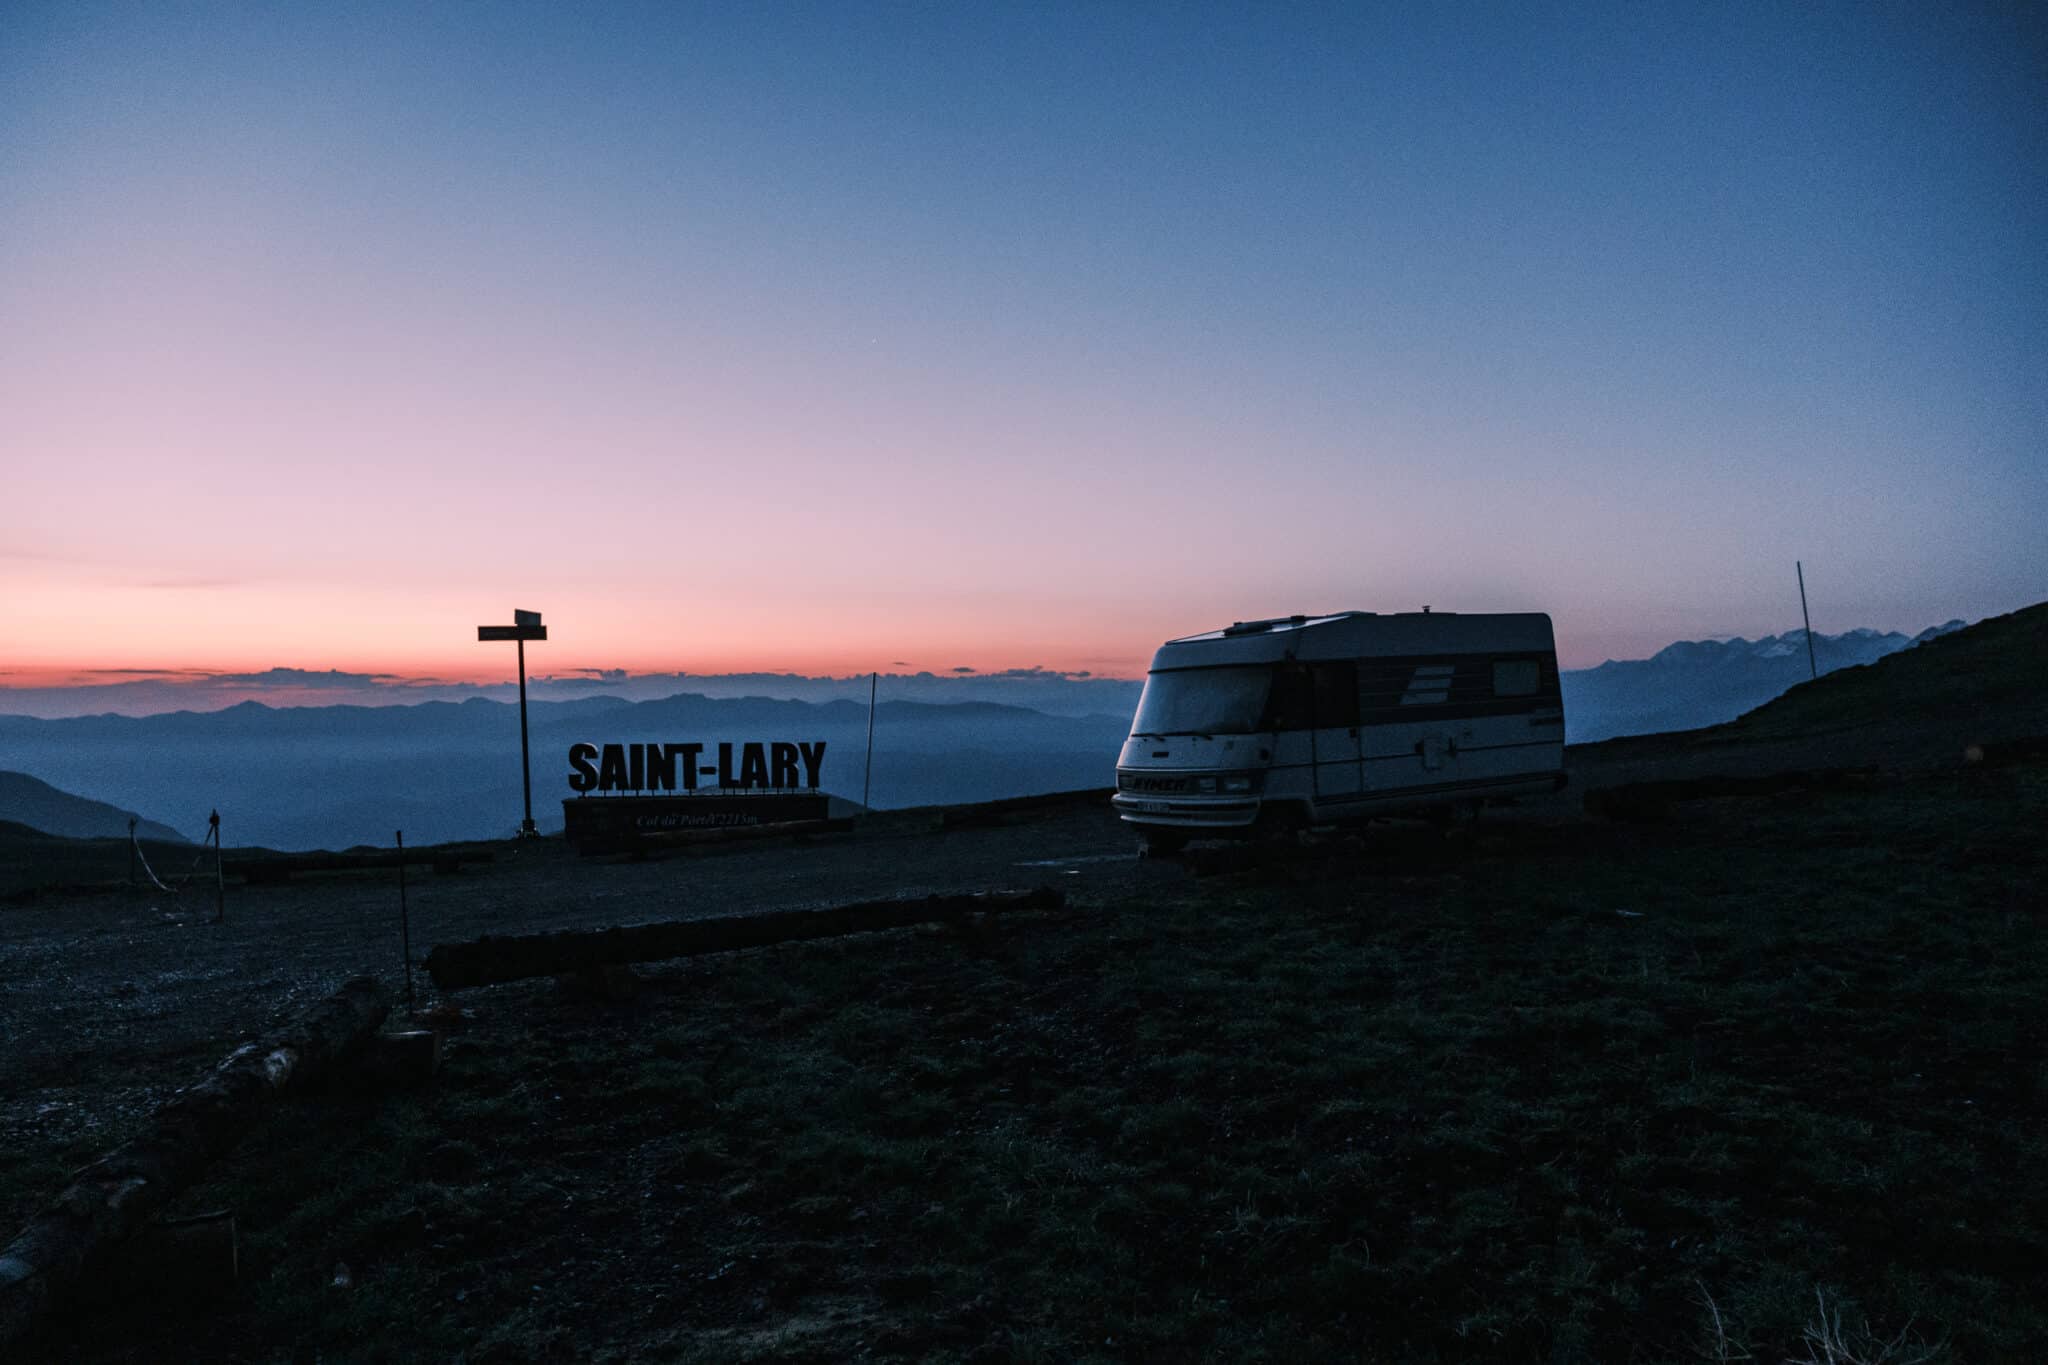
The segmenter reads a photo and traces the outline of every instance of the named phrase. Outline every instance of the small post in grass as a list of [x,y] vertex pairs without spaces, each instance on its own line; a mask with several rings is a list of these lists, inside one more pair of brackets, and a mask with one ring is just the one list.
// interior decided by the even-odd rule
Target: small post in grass
[[402,830],[397,830],[395,835],[398,852],[398,874],[401,908],[402,951],[404,958],[407,1009],[409,1017],[415,1008],[409,941],[409,915]]
[[131,816],[128,820],[129,842],[129,852],[128,881],[131,886],[135,884],[137,871],[138,851],[136,830],[138,821],[137,817]]
[[216,923],[224,923],[224,877],[222,843],[220,833],[220,818],[217,809],[209,814],[209,838],[213,843],[216,854]]

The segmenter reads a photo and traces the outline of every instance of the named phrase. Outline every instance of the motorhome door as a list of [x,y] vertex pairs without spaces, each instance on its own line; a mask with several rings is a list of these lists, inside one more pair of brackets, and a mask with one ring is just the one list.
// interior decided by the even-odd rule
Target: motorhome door
[[1362,789],[1357,670],[1353,661],[1316,661],[1308,665],[1311,716],[1313,727],[1314,789],[1317,800],[1357,797]]
[[1457,670],[1454,660],[1409,657],[1367,661],[1362,669],[1361,717],[1365,724],[1364,763],[1369,778],[1367,789],[1377,794],[1441,786],[1456,779],[1457,730],[1441,713],[1449,709]]

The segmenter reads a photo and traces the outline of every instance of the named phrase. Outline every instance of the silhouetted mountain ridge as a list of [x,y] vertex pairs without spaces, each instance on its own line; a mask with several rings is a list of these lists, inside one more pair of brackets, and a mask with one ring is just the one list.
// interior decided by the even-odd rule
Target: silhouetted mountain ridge
[[142,838],[163,841],[189,842],[188,837],[169,827],[113,805],[63,791],[39,779],[20,772],[0,771],[0,818],[43,833],[71,838],[128,837],[130,818],[137,821],[135,833]]
[[[1804,630],[1753,639],[1677,641],[1644,660],[1606,661],[1591,669],[1565,671],[1562,676],[1571,741],[1584,744],[1622,735],[1698,728],[1727,722],[1812,677]],[[1965,628],[1961,620],[1953,620],[1913,635],[1860,628],[1834,636],[1814,633],[1813,664],[1821,674],[1867,664]]]
[[1708,737],[1753,739],[1794,734],[1809,735],[1874,727],[1940,731],[1951,750],[1962,741],[2048,735],[2048,692],[2041,683],[2044,662],[2048,662],[2048,602],[1961,628],[1948,627],[1915,638],[1918,648],[1894,651],[1867,664],[1846,667],[1794,686],[1773,700],[1703,734]]
[[2041,687],[2042,663],[2048,659],[2048,602],[1924,639],[1914,648],[1896,650],[1880,659],[1801,681],[1777,697],[1727,722],[1690,730],[1625,736],[1577,748],[1573,757],[1583,772],[1597,767],[1608,783],[1678,776],[1842,767],[1901,768],[1954,765],[2008,746],[2038,744],[2048,736],[2048,691]]

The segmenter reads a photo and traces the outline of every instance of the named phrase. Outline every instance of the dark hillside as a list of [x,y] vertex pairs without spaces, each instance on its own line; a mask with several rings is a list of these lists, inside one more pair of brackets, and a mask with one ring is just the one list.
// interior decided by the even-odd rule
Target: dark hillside
[[32,776],[20,772],[0,771],[0,821],[12,821],[47,834],[76,838],[128,838],[130,819],[139,821],[136,832],[143,838],[174,842],[187,842],[186,836],[169,827],[104,802],[73,795]]
[[2048,736],[2048,690],[2041,685],[2048,662],[2048,602],[1940,636],[1869,665],[1846,668],[1806,683],[1726,724],[1688,731],[1625,738],[1570,748],[1567,758],[1582,787],[1650,777],[1673,778],[1703,773],[1827,767],[1928,767],[1963,761],[1966,749]]
[[1811,667],[1824,676],[1841,669],[1872,664],[1898,652],[1911,649],[1965,626],[1959,618],[1913,635],[1862,628],[1832,636],[1815,633],[1810,644],[1803,630],[1751,640],[1739,637],[1675,642],[1646,659],[1610,660],[1590,669],[1567,670],[1561,675],[1572,742],[1596,742],[1607,738],[1700,728],[1725,723],[1768,702],[1811,677]]
[[2048,734],[2048,694],[2043,675],[2048,666],[2048,603],[2041,603],[1928,641],[1911,650],[1794,687],[1781,697],[1716,730],[1744,740],[1869,730],[1945,738],[1958,754],[1964,744],[1996,738]]

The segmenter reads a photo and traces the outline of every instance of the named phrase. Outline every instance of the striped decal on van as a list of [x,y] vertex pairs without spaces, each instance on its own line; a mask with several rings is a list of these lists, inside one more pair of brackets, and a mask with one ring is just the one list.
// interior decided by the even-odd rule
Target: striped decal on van
[[[1556,659],[1552,652],[1370,658],[1358,660],[1359,723],[1364,725],[1528,714],[1562,707]],[[1533,663],[1535,678],[1528,677]]]

